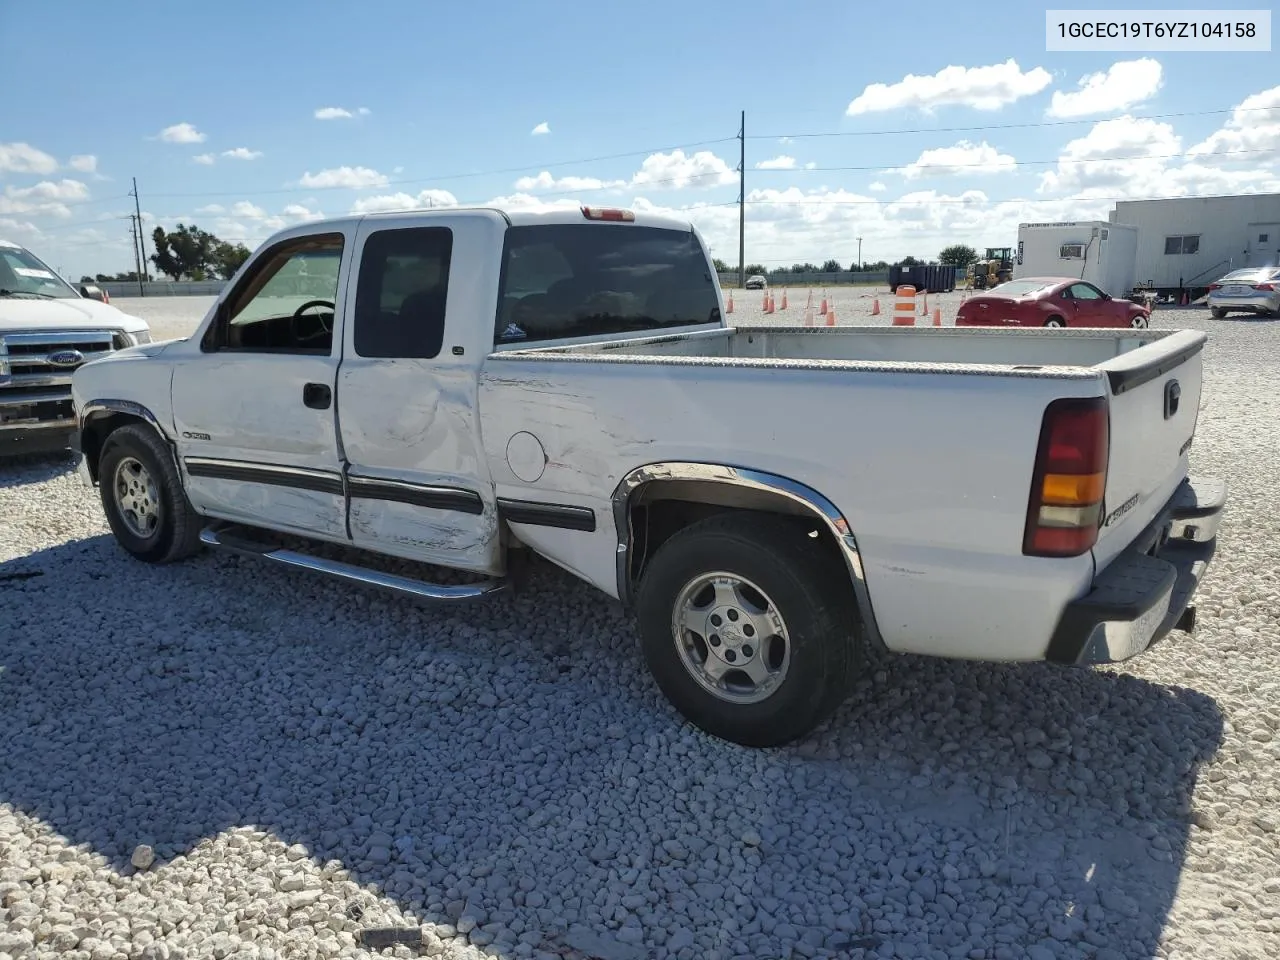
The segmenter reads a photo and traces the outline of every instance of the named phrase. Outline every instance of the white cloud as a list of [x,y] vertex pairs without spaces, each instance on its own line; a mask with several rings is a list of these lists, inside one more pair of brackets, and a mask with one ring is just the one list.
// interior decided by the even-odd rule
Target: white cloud
[[281,212],[281,216],[293,222],[308,222],[324,218],[324,214],[317,210],[312,210],[306,206],[301,204],[290,204],[285,206]]
[[193,162],[203,165],[213,165],[215,162],[215,156],[211,153],[205,153],[193,156]]
[[1149,58],[1141,58],[1136,60],[1115,62],[1108,70],[1085,75],[1079,81],[1077,90],[1069,92],[1054,91],[1048,112],[1050,117],[1071,118],[1122,111],[1152,98],[1160,89],[1162,82],[1162,67],[1159,61]]
[[542,171],[538,175],[522,177],[515,181],[514,188],[518,191],[525,192],[531,190],[562,190],[569,191],[614,189],[627,186],[628,181],[624,180],[607,181],[592,177],[569,176],[557,178],[547,171]]
[[72,214],[68,204],[86,200],[89,196],[89,190],[83,182],[68,179],[57,181],[42,181],[29,187],[19,188],[8,185],[0,196],[0,214],[48,215],[64,218]]
[[314,117],[319,120],[350,119],[357,115],[364,116],[371,114],[370,108],[365,107],[360,107],[354,112],[342,107],[331,106],[319,108],[314,111]]
[[0,173],[12,173],[46,175],[51,174],[59,167],[54,157],[24,142],[12,142],[10,143],[0,143]]
[[259,158],[263,155],[261,151],[254,151],[244,147],[237,147],[237,148],[226,150],[221,153],[223,157],[242,160],[251,160]]
[[809,170],[816,169],[817,165],[816,162],[811,161],[804,163],[804,169]]
[[962,140],[952,146],[924,150],[918,159],[897,170],[905,179],[917,179],[921,177],[1005,173],[1010,173],[1017,169],[1014,157],[1002,153],[985,141],[975,144],[967,140]]
[[[1247,97],[1234,108],[1231,115],[1221,128],[1189,149],[1188,154],[1194,157],[1220,156],[1223,161],[1233,161],[1253,166],[1274,161],[1276,152],[1280,152],[1280,85]],[[1252,151],[1237,157],[1225,156],[1240,151]]]
[[785,145],[793,142],[793,138],[789,136],[784,136],[779,138],[778,137],[778,142]]
[[95,155],[76,155],[71,157],[68,164],[69,168],[81,173],[92,174],[97,172],[97,159]]
[[458,206],[457,198],[449,190],[429,189],[414,195],[402,192],[388,195],[377,195],[363,198],[355,202],[349,211],[353,214],[363,214],[432,208]]
[[545,121],[536,125],[531,131],[531,135],[545,135],[550,133],[549,123]]
[[34,239],[42,236],[41,230],[29,221],[20,221],[9,218],[0,218],[0,237],[10,238],[20,236]]
[[928,112],[940,106],[961,105],[984,111],[992,111],[1044,90],[1052,80],[1050,73],[1039,66],[1024,72],[1013,58],[1003,63],[971,68],[955,65],[946,66],[933,75],[907,75],[902,81],[892,84],[876,83],[866,86],[861,94],[850,102],[845,114],[852,116],[879,111],[905,110],[915,108]]
[[211,204],[196,209],[196,213],[211,215],[220,215],[225,214],[226,210],[224,207],[218,204]]
[[344,166],[322,170],[315,174],[306,171],[299,182],[301,186],[311,188],[339,188],[358,189],[385,186],[388,180],[386,176],[375,170],[361,166],[354,167]]
[[165,128],[158,134],[158,138],[165,142],[179,144],[187,144],[204,142],[207,138],[206,134],[197,130],[191,123],[183,122]]
[[884,192],[887,188],[886,184],[880,181],[875,181],[869,185],[868,189],[874,192]]
[[230,212],[232,216],[255,220],[265,219],[267,215],[265,210],[248,201],[240,201],[232,205]]
[[1173,156],[1181,151],[1181,140],[1169,123],[1127,115],[1095,123],[1085,136],[1071,141],[1061,150],[1056,169],[1043,173],[1039,189],[1041,193],[1068,191],[1085,196],[1162,196],[1161,182]]
[[797,163],[795,158],[787,155],[779,155],[770,159],[758,162],[754,165],[757,169],[776,170],[787,170],[794,169]]
[[709,151],[700,151],[688,156],[678,149],[668,153],[654,153],[644,160],[639,171],[630,179],[633,186],[650,186],[679,189],[690,186],[699,187],[709,187],[734,183],[737,179],[737,173],[721,158]]
[[521,193],[494,198],[488,204],[504,209],[535,213],[561,211],[578,209],[581,202],[577,199],[566,198],[548,199]]

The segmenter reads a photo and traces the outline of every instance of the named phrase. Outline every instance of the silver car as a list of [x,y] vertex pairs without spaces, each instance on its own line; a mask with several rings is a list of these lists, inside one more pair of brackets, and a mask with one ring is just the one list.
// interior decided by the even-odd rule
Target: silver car
[[1207,303],[1214,318],[1221,319],[1231,312],[1251,312],[1263,316],[1280,317],[1280,266],[1259,267],[1232,271],[1209,286]]

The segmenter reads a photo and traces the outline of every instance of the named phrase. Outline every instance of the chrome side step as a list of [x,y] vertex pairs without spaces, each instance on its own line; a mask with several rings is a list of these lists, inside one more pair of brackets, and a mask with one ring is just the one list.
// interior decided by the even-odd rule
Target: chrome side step
[[505,579],[491,579],[472,584],[456,585],[434,584],[349,563],[321,558],[256,540],[242,532],[244,528],[230,525],[206,527],[200,534],[200,540],[204,545],[240,555],[256,557],[292,568],[306,570],[357,585],[376,588],[412,598],[434,602],[453,603],[484,599],[509,589],[509,582]]

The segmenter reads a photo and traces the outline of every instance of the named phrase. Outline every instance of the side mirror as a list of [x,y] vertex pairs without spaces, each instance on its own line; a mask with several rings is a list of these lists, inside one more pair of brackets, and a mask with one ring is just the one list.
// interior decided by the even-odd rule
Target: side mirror
[[79,287],[79,292],[83,297],[105,303],[109,302],[105,293],[101,288],[95,285],[83,284]]

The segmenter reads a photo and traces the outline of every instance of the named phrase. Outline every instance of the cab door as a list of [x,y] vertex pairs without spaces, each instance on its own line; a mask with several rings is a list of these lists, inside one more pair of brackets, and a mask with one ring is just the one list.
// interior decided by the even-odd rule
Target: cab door
[[496,502],[487,475],[477,407],[477,372],[487,350],[479,349],[479,330],[490,345],[495,321],[498,256],[502,243],[502,222],[496,214],[470,213],[363,221],[355,240],[358,262],[344,335],[344,357],[337,379],[340,437],[347,466],[349,530],[354,545],[410,559],[480,572],[495,572],[500,559]]
[[199,347],[174,368],[171,391],[177,445],[189,497],[196,508],[220,519],[345,542],[345,498],[335,416],[334,394],[341,343],[334,324],[342,315],[354,228],[339,226],[317,233],[297,232],[260,254],[216,305]]

